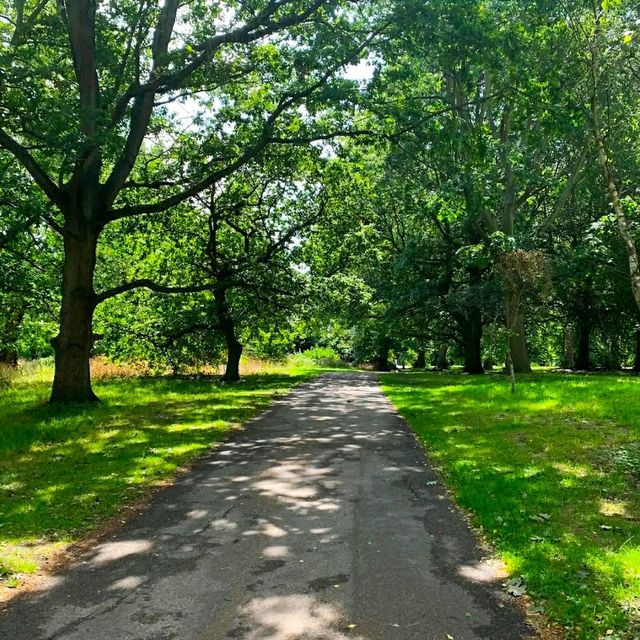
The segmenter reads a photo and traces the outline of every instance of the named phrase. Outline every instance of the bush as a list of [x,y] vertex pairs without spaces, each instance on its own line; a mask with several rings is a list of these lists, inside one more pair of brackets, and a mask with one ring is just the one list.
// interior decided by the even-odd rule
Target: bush
[[292,359],[295,364],[300,366],[309,365],[330,368],[339,368],[347,366],[338,353],[329,347],[314,347],[310,349],[294,355]]
[[15,376],[15,369],[7,366],[0,365],[0,391],[1,391],[10,387],[13,379]]

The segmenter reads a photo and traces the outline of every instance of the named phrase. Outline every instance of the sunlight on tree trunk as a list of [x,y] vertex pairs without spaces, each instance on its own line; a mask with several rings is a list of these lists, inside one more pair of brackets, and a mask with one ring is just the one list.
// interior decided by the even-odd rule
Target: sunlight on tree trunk
[[636,305],[640,311],[640,258],[634,237],[623,208],[620,198],[620,192],[610,164],[601,122],[599,99],[599,81],[602,71],[601,67],[602,39],[602,21],[604,13],[604,4],[602,10],[597,12],[594,37],[591,47],[591,110],[593,133],[597,158],[604,180],[610,204],[612,208],[616,219],[618,231],[623,243],[627,255],[631,288]]

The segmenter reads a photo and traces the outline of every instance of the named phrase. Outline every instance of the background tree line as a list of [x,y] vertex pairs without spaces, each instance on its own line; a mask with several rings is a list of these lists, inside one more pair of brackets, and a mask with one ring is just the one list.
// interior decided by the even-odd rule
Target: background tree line
[[332,349],[346,360],[387,368],[394,362],[444,368],[458,358],[469,374],[498,367],[526,373],[533,362],[581,369],[632,366],[640,372],[640,261],[637,248],[639,83],[638,42],[639,8],[627,0],[595,2],[440,0],[377,0],[365,3],[342,0],[166,1],[27,0],[0,3],[0,249],[2,255],[0,357],[3,362],[54,354],[53,401],[91,400],[90,357],[97,353],[172,368],[226,361],[225,380],[238,380],[242,349],[270,359],[313,346]]

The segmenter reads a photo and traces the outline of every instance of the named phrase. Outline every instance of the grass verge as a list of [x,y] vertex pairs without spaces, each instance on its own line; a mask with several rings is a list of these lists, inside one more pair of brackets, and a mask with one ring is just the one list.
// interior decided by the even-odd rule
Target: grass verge
[[37,571],[44,561],[67,546],[86,538],[126,505],[136,502],[173,475],[180,466],[205,453],[217,442],[269,405],[274,396],[286,393],[295,385],[308,379],[317,373],[309,369],[291,369],[282,372],[248,376],[236,385],[222,385],[210,379],[139,378],[107,379],[97,382],[95,388],[102,402],[95,406],[51,406],[46,404],[50,383],[50,371],[45,368],[14,379],[10,387],[0,392],[0,587],[15,587],[22,575]]
[[621,375],[594,375],[586,376],[540,373],[520,377],[516,395],[511,394],[508,381],[502,376],[469,377],[460,375],[411,373],[385,375],[383,390],[416,432],[462,508],[467,509],[520,585],[519,577],[538,610],[563,628],[567,637],[583,640],[605,637],[611,640],[640,638],[640,379]]

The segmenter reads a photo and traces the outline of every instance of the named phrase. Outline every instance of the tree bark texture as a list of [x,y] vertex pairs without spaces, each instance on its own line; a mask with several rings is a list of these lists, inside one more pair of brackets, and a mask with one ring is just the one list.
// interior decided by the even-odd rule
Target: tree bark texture
[[51,402],[77,402],[98,400],[92,389],[90,373],[90,358],[94,340],[92,325],[96,301],[94,286],[94,276],[98,233],[87,224],[77,219],[75,225],[70,225],[65,229],[64,244],[64,259],[62,293],[59,334],[52,341],[55,354],[55,373],[51,396]]
[[574,330],[572,324],[566,324],[564,331],[563,362],[562,365],[564,369],[573,369],[575,366],[574,337]]
[[471,374],[483,374],[484,370],[482,362],[482,352],[481,348],[482,332],[482,318],[479,310],[474,310],[470,309],[468,315],[459,318],[458,322],[462,336],[464,353],[464,372]]
[[426,366],[426,354],[424,349],[418,350],[416,359],[413,366],[417,369],[424,369]]
[[444,344],[439,347],[437,354],[436,363],[436,368],[439,370],[444,371],[449,369],[449,365],[448,354],[449,346],[446,344]]
[[214,291],[215,306],[218,324],[223,335],[225,341],[227,353],[225,372],[222,378],[225,382],[236,382],[240,380],[240,362],[243,350],[243,346],[238,339],[237,335],[235,322],[228,305],[226,295],[226,289],[219,288]]

